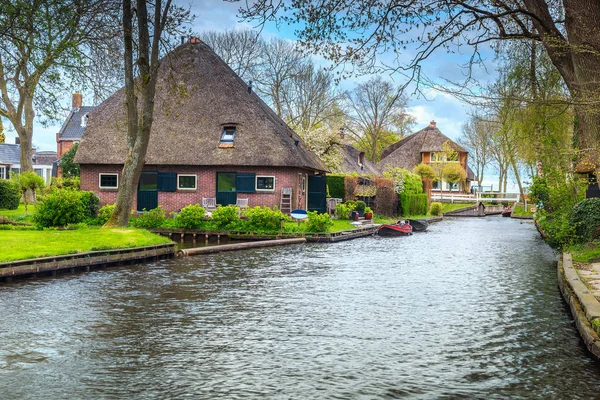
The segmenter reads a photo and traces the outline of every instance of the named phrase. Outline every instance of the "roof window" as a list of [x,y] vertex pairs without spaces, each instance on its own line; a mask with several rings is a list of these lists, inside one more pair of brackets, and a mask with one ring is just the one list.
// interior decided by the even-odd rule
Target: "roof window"
[[234,126],[226,126],[223,130],[220,141],[219,146],[220,147],[233,147],[233,144],[236,132],[236,127]]

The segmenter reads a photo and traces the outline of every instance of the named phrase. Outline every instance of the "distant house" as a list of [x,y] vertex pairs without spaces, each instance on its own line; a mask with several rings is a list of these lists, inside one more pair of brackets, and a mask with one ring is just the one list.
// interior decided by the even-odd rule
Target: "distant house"
[[[218,205],[236,204],[238,200],[251,206],[283,206],[285,212],[296,208],[325,211],[325,167],[316,155],[307,149],[298,135],[280,118],[203,42],[182,44],[162,59],[155,100],[155,111],[149,145],[134,207],[139,211],[152,209],[160,205],[168,211],[176,211],[188,205],[214,199]],[[120,180],[120,175],[127,152],[124,89],[120,89],[91,112],[75,160],[81,167],[81,189],[97,192],[103,204],[115,203]]]
[[452,160],[446,160],[446,155],[444,152],[444,143],[448,142],[452,149],[458,153],[458,159],[454,160],[467,172],[466,187],[461,184],[456,184],[451,187],[450,183],[443,181],[433,182],[433,190],[442,191],[457,191],[468,190],[472,181],[475,180],[474,174],[468,165],[468,151],[444,135],[437,127],[435,121],[432,121],[429,126],[395,143],[383,150],[381,160],[378,164],[380,170],[383,171],[389,166],[403,168],[410,171],[417,165],[421,163],[430,164],[434,164],[441,161],[446,162],[453,162]]
[[[12,174],[17,174],[21,172],[20,157],[20,144],[0,144],[0,179],[10,179]],[[33,152],[32,160],[34,171],[43,178],[46,184],[50,184],[52,176],[52,167],[57,158],[56,152],[50,151]]]
[[364,174],[367,175],[381,175],[381,174],[376,165],[365,156],[365,152],[360,150],[349,144],[343,144],[341,147],[342,161],[340,168],[343,173],[349,174],[356,173],[360,175]]
[[72,107],[70,112],[58,133],[56,134],[57,150],[57,154],[59,159],[76,143],[80,142],[86,129],[89,113],[96,108],[92,106],[82,106],[82,96],[79,92],[72,95]]

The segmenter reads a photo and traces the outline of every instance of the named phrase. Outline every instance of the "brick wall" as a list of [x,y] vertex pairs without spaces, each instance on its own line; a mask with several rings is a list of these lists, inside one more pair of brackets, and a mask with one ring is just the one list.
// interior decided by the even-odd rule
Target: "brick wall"
[[[174,172],[180,174],[195,174],[197,178],[197,190],[179,190],[175,192],[158,192],[158,204],[168,212],[177,211],[189,204],[202,204],[202,197],[212,198],[216,197],[216,172],[256,173],[256,175],[275,176],[275,192],[238,193],[238,198],[248,198],[248,207],[261,206],[280,206],[281,188],[288,187],[293,188],[292,203],[292,208],[299,208],[306,209],[306,195],[302,190],[302,183],[306,184],[307,176],[310,172],[299,168],[281,167],[212,167],[190,166],[154,166],[146,165],[144,171]],[[116,203],[117,190],[99,189],[99,173],[117,173],[119,177],[123,166],[115,165],[81,165],[81,189],[95,192],[100,198],[102,205]],[[137,208],[137,194],[134,198],[133,208]]]

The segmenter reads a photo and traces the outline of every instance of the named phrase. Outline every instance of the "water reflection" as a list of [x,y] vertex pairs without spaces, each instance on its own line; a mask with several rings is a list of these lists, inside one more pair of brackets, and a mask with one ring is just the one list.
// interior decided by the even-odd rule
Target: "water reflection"
[[6,313],[0,329],[0,398],[266,398],[593,398],[600,387],[600,367],[585,353],[556,287],[555,254],[539,240],[532,225],[504,218],[448,220],[431,226],[428,233],[399,238],[368,238],[328,245],[316,244],[251,250],[164,261],[49,280],[21,282],[0,287],[0,305]]

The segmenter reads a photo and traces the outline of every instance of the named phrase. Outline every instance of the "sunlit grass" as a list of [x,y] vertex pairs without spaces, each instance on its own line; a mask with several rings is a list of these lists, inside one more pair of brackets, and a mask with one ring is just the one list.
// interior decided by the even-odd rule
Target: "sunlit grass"
[[92,228],[83,228],[75,230],[0,230],[0,262],[51,256],[71,254],[97,250],[128,248],[168,243],[169,239],[141,229],[125,228],[108,229]]

